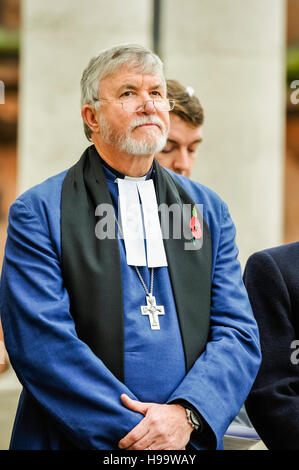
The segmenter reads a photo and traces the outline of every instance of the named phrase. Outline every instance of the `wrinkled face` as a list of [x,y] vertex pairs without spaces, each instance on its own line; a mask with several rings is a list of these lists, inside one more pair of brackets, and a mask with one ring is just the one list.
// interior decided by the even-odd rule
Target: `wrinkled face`
[[174,114],[170,114],[170,129],[166,145],[163,150],[156,155],[156,157],[161,165],[179,174],[190,177],[197,151],[198,146],[202,140],[202,127],[200,126],[195,127],[184,121],[178,116]]
[[[158,111],[150,100],[156,99],[165,98],[164,84],[160,75],[155,75],[143,74],[127,66],[122,66],[117,72],[101,80],[99,97],[109,100],[116,100],[116,102],[108,102],[102,101],[100,105],[99,114],[100,137],[104,142],[130,154],[140,155],[153,154],[161,150],[165,145],[167,137],[169,125],[169,112]],[[130,112],[126,112],[126,102],[132,110],[132,104],[137,100],[141,103],[147,102],[144,107],[136,106],[136,111]],[[123,101],[124,107],[120,104],[117,100]]]

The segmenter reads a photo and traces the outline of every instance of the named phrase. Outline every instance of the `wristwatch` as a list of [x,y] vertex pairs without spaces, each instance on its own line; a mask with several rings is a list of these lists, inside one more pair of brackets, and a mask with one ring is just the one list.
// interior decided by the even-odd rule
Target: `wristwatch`
[[191,410],[187,408],[185,408],[187,417],[187,421],[192,425],[194,431],[195,430],[199,430],[200,428],[200,423],[195,413]]

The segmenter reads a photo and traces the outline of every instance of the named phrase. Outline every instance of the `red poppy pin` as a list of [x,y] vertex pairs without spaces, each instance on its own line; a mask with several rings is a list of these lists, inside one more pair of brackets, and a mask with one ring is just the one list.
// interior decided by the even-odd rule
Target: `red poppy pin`
[[200,239],[202,236],[202,230],[197,215],[196,206],[194,205],[192,212],[192,217],[190,222],[190,226],[192,233],[193,238],[192,240],[195,245],[195,239]]

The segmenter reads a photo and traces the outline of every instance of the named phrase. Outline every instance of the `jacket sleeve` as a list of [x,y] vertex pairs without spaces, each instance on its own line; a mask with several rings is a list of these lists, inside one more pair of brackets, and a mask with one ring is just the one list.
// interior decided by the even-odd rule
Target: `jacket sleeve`
[[237,259],[238,251],[235,242],[235,228],[225,203],[222,206],[221,228],[219,241],[216,247],[216,259],[212,279],[210,336],[205,350],[197,360],[182,382],[169,399],[169,402],[182,399],[190,403],[204,419],[203,433],[192,433],[194,444],[199,447],[222,448],[222,438],[229,425],[238,413],[248,394],[256,376],[260,363],[260,349],[258,331],[242,278],[241,268]]
[[43,226],[30,207],[21,200],[16,200],[10,211],[7,241],[1,279],[0,308],[5,338],[5,342],[11,362],[21,383],[42,409],[51,416],[73,444],[81,449],[106,449],[117,448],[118,441],[137,425],[143,416],[125,408],[121,403],[120,396],[123,392],[135,398],[125,385],[116,379],[105,366],[77,336],[73,319],[70,313],[68,294],[63,284],[59,260],[51,241],[48,228]]
[[292,305],[287,284],[281,271],[275,259],[267,252],[259,252],[249,258],[244,274],[244,279],[252,306],[260,331],[262,354],[262,364],[251,392],[246,402],[246,409],[253,424],[266,446],[270,449],[299,449],[299,405],[298,342],[294,328]]

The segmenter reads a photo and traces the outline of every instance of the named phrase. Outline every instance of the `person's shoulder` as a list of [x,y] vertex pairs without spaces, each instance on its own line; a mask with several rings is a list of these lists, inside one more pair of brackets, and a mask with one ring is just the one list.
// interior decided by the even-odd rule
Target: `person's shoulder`
[[287,262],[291,259],[299,259],[299,242],[294,242],[286,244],[279,245],[261,250],[254,253],[248,258],[247,264],[251,264],[262,263],[270,259],[274,261],[278,264]]
[[282,283],[286,283],[290,286],[296,283],[296,291],[299,280],[299,242],[296,242],[287,244],[280,245],[255,252],[247,260],[244,273],[244,277],[247,283],[253,280],[267,279],[272,282],[275,280]]
[[244,281],[247,289],[251,290],[251,294],[254,298],[255,291],[267,294],[267,296],[270,291],[273,298],[279,295],[285,295],[286,299],[293,298],[298,302],[299,265],[299,242],[286,244],[280,245],[265,249],[254,253],[249,257],[245,266],[244,275]]
[[274,247],[267,250],[265,250],[268,254],[276,258],[281,258],[279,257],[287,258],[291,256],[298,256],[299,254],[299,241],[291,243],[290,243]]
[[[168,173],[179,183],[188,194],[195,204],[201,206],[201,211],[205,220],[207,223],[211,233],[216,241],[221,236],[221,229],[228,220],[228,226],[233,228],[233,223],[230,216],[230,212],[227,203],[223,200],[219,194],[209,187],[208,187],[203,184],[181,175],[179,175],[167,169]],[[232,232],[229,236],[234,236]]]
[[58,206],[60,207],[62,185],[68,169],[61,172],[48,178],[40,183],[33,186],[25,191],[16,199],[12,205],[12,207],[22,204],[29,209],[34,210],[42,206],[45,208],[48,206],[53,207]]
[[205,202],[209,202],[213,204],[220,205],[224,203],[221,197],[212,189],[208,187],[201,183],[182,175],[178,175],[178,174],[168,169],[166,169],[171,176],[177,180],[177,181],[195,201],[199,200]]

